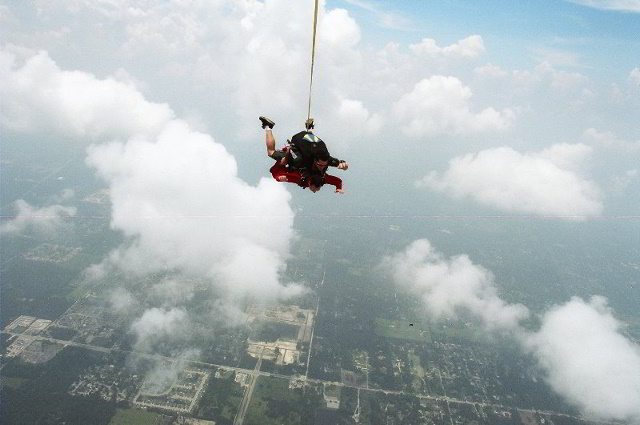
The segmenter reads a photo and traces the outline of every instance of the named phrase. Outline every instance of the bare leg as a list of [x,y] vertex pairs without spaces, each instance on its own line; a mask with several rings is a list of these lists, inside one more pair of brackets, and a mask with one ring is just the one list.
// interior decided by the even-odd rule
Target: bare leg
[[276,149],[275,144],[276,143],[271,129],[267,128],[265,131],[265,136],[267,152],[268,156],[271,157],[275,153]]

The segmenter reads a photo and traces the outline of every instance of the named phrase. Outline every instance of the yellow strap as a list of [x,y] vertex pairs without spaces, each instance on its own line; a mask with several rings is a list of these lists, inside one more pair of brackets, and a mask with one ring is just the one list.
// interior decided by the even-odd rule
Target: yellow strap
[[319,0],[314,0],[313,28],[312,46],[311,65],[310,83],[309,90],[308,116],[310,120],[311,103],[312,89],[315,52],[316,30],[317,24],[318,6]]

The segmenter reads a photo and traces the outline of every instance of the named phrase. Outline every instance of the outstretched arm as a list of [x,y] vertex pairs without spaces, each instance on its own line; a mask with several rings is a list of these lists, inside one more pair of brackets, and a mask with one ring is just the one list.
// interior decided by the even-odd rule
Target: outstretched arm
[[329,166],[336,167],[339,169],[343,170],[347,170],[348,168],[348,164],[346,161],[337,159],[338,158],[330,157],[328,163]]
[[324,179],[325,179],[325,183],[333,185],[336,189],[335,192],[338,193],[344,193],[343,184],[341,179],[339,178],[329,174],[325,174]]

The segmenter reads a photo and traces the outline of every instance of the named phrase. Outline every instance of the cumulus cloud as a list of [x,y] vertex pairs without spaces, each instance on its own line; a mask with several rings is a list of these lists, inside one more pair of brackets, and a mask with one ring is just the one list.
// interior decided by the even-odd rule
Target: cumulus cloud
[[131,330],[136,337],[135,350],[146,352],[153,351],[160,344],[172,343],[187,337],[191,323],[185,310],[178,308],[167,309],[157,308],[152,308],[145,311],[141,317],[134,321],[131,326]]
[[126,142],[115,142],[90,147],[87,160],[110,185],[112,205],[112,226],[131,238],[131,242],[112,254],[112,261],[133,272],[143,273],[168,268],[207,277],[214,280],[225,294],[233,298],[249,295],[264,299],[287,295],[301,288],[283,286],[280,281],[293,232],[293,213],[288,203],[290,195],[281,185],[269,179],[262,179],[257,186],[250,186],[237,177],[237,168],[234,158],[219,144],[206,134],[195,132],[184,122],[175,120],[169,123],[156,139],[139,137]]
[[[312,36],[311,27],[303,22],[311,22],[313,9],[310,5],[297,2],[274,1],[264,3],[264,9],[248,11],[242,21],[246,30],[240,33],[231,26],[229,30],[226,43],[238,49],[221,52],[232,60],[224,59],[226,66],[222,73],[234,90],[230,100],[238,106],[237,112],[252,119],[266,111],[277,111],[283,119],[270,115],[278,121],[278,128],[299,127],[305,117],[308,94]],[[318,12],[318,24],[316,40],[313,104],[313,111],[319,111],[314,118],[319,118],[320,111],[332,109],[336,97],[343,97],[347,87],[354,78],[349,71],[353,64],[359,64],[359,52],[356,48],[360,39],[361,29],[345,8],[328,9],[321,3]],[[214,61],[219,64],[221,59],[215,56]],[[250,2],[257,8],[260,2]],[[319,85],[325,90],[318,90]]]
[[165,305],[171,306],[184,304],[193,298],[194,294],[194,287],[193,283],[185,279],[175,278],[168,278],[152,286],[151,292],[154,297],[159,300]]
[[[290,196],[284,186],[264,177],[257,186],[251,186],[238,177],[236,161],[232,155],[209,135],[192,129],[187,122],[174,118],[174,113],[167,105],[150,103],[134,86],[110,78],[100,79],[88,73],[61,70],[44,51],[24,60],[24,65],[19,66],[15,55],[3,52],[3,75],[9,77],[11,84],[3,84],[3,125],[9,125],[14,117],[22,121],[13,129],[26,131],[43,130],[50,126],[61,133],[90,138],[96,142],[88,147],[86,162],[109,184],[112,208],[112,227],[125,235],[128,242],[111,254],[109,261],[130,272],[141,274],[167,269],[203,277],[213,282],[223,296],[235,300],[249,295],[267,301],[300,292],[301,288],[295,285],[285,286],[281,279],[293,234],[293,212],[289,205]],[[35,215],[47,216],[47,223],[53,223],[61,215],[76,211],[59,206],[37,212],[24,203],[19,203],[20,213],[18,219],[3,226],[8,230],[34,222],[26,219]],[[248,270],[261,270],[253,274]]]
[[359,135],[363,133],[370,135],[377,134],[383,125],[383,119],[381,115],[377,113],[371,113],[364,105],[362,101],[346,98],[341,100],[336,111],[340,121],[350,130],[343,132],[347,138],[351,135]]
[[341,48],[345,45],[351,47],[355,46],[360,40],[360,29],[354,19],[350,17],[347,10],[343,9],[334,9],[326,12],[323,17],[319,31],[317,35],[319,39],[319,43],[325,43],[323,47],[332,48]]
[[135,296],[125,288],[119,287],[110,291],[107,298],[111,308],[117,313],[125,313],[130,312],[132,307],[136,305],[137,303]]
[[587,142],[592,144],[597,147],[609,150],[616,150],[627,154],[631,154],[640,152],[640,140],[632,141],[624,140],[620,138],[613,132],[602,132],[594,128],[589,128],[583,132],[583,139]]
[[621,324],[614,317],[604,298],[595,296],[588,302],[576,297],[564,304],[554,306],[542,315],[540,328],[536,331],[527,330],[520,323],[529,315],[528,309],[520,304],[509,304],[499,297],[495,281],[488,270],[471,262],[465,254],[448,258],[435,250],[427,239],[413,241],[405,250],[384,258],[383,267],[389,271],[395,283],[421,298],[427,315],[433,320],[474,317],[481,327],[489,331],[504,330],[527,353],[532,355],[550,386],[567,401],[580,409],[584,413],[606,419],[627,420],[636,423],[640,418],[640,347],[620,334]]
[[24,60],[8,49],[1,49],[0,54],[0,77],[3,81],[0,92],[3,102],[3,106],[0,112],[0,125],[13,130],[32,133],[57,131],[65,135],[71,135],[89,141],[96,141],[104,138],[125,137],[141,132],[157,131],[168,121],[173,118],[173,113],[167,105],[148,102],[132,85],[110,78],[99,80],[89,73],[77,71],[62,71],[44,50]]
[[488,65],[481,66],[474,69],[474,73],[479,76],[483,77],[496,78],[501,78],[505,77],[509,75],[509,73],[500,67],[496,65],[490,64],[486,64]]
[[[207,93],[206,100],[210,102],[210,93],[216,92],[217,101],[209,105],[212,109],[228,113],[221,121],[240,115],[246,118],[263,113],[270,108],[283,110],[283,115],[296,112],[305,97],[301,90],[308,78],[308,51],[311,41],[309,27],[301,22],[310,22],[312,10],[307,4],[282,1],[261,2],[257,1],[173,2],[150,0],[141,7],[117,0],[108,2],[70,1],[54,5],[44,3],[38,7],[38,21],[56,22],[64,10],[66,24],[72,33],[66,49],[86,49],[90,55],[96,51],[94,45],[107,45],[115,58],[134,69],[142,62],[145,69],[137,71],[150,80],[149,87],[170,81],[177,86],[187,81],[178,91],[179,96],[187,94],[196,101],[202,101],[202,93]],[[348,40],[333,35],[336,46]],[[83,41],[94,37],[93,44]],[[90,56],[94,61],[102,58]]]
[[413,241],[403,252],[385,258],[383,263],[386,269],[390,270],[395,282],[403,286],[420,297],[425,304],[426,311],[433,319],[453,318],[462,313],[470,314],[481,321],[483,325],[489,329],[504,330],[512,330],[517,328],[520,321],[528,317],[529,313],[527,308],[519,304],[510,305],[501,300],[496,289],[493,276],[487,269],[475,264],[465,254],[447,259],[436,251],[427,239]]
[[[589,79],[580,73],[557,70],[549,60],[544,60],[532,70],[527,70],[521,71],[517,70],[513,72],[513,79],[515,86],[533,90],[541,86],[547,86],[552,89],[562,92],[569,92],[583,87],[588,83]],[[554,61],[566,63],[571,60],[565,57],[556,57]]]
[[213,305],[213,316],[221,319],[230,326],[236,327],[238,326],[245,325],[250,318],[248,314],[238,306],[234,304],[222,302],[220,300],[216,300]]
[[[201,46],[209,32],[209,27],[203,19],[198,19],[197,12],[202,11],[206,12],[207,8],[199,8],[200,10],[189,9],[179,4],[175,6],[156,4],[146,10],[120,5],[119,12],[112,8],[114,13],[120,13],[122,17],[127,18],[127,30],[128,40],[123,46],[123,51],[132,56],[140,53],[143,49],[151,47],[165,55],[174,55],[181,52],[201,51]],[[153,19],[154,17],[159,18],[162,12],[167,14],[160,19]]]
[[65,216],[72,216],[76,214],[76,208],[59,205],[55,205],[39,208],[33,206],[23,200],[19,200],[15,202],[16,215],[10,219],[0,224],[0,234],[19,234],[30,231],[50,236],[55,235],[57,231],[64,229],[68,225],[64,221]]
[[471,110],[470,99],[472,95],[471,89],[464,86],[460,80],[454,77],[437,75],[422,80],[416,84],[412,91],[402,96],[393,106],[393,112],[396,118],[401,123],[403,134],[414,137],[431,136],[445,134],[461,134],[488,131],[500,131],[508,129],[513,123],[515,116],[514,112],[509,109],[498,111],[492,108],[487,108],[477,113]]
[[520,153],[508,147],[495,148],[455,158],[450,161],[448,170],[441,175],[434,171],[415,183],[417,187],[424,187],[441,192],[456,198],[471,198],[479,203],[503,210],[544,215],[577,216],[600,214],[603,208],[600,191],[594,183],[579,174],[579,167],[592,150],[584,144],[558,144],[539,152]]
[[425,38],[419,43],[409,45],[409,49],[415,54],[420,56],[437,57],[466,58],[475,58],[481,56],[485,51],[484,41],[480,35],[472,35],[448,46],[443,47],[439,47],[434,39]]
[[627,339],[620,333],[621,324],[614,317],[604,298],[594,296],[588,303],[577,297],[562,305],[553,307],[542,316],[542,325],[539,331],[529,336],[526,343],[534,354],[547,376],[547,380],[554,390],[585,412],[601,417],[627,420],[637,423],[640,419],[640,347]]
[[171,362],[164,359],[156,361],[153,368],[146,373],[144,383],[144,392],[154,394],[160,394],[167,391],[170,386],[176,382],[180,373],[185,370],[189,362],[198,360],[200,356],[200,351],[196,349],[186,349],[175,357]]

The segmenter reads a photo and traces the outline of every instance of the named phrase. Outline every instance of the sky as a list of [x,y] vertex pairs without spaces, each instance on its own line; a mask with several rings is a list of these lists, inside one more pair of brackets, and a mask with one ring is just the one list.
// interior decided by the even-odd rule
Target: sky
[[[282,277],[296,234],[293,218],[302,211],[324,214],[494,215],[499,216],[553,217],[573,225],[605,217],[638,216],[640,197],[640,0],[446,1],[410,1],[320,0],[312,103],[317,135],[325,140],[333,156],[349,161],[350,170],[333,172],[345,180],[345,195],[334,194],[327,188],[316,194],[271,180],[258,116],[265,115],[276,121],[274,132],[279,145],[301,129],[308,113],[312,2],[233,0],[132,2],[121,0],[0,1],[0,123],[3,141],[33,140],[50,146],[71,144],[84,152],[84,163],[110,190],[112,228],[124,236],[124,243],[86,274],[97,280],[114,268],[139,276],[166,269],[209,280],[219,296],[217,313],[237,317],[241,300],[250,296],[267,302],[299,295],[305,287]],[[519,323],[530,314],[527,307],[502,301],[490,272],[463,254],[448,260],[425,240],[406,248],[416,255],[408,270],[420,270],[436,263],[441,282],[457,281],[455,269],[465,275],[459,298],[448,299],[431,287],[431,274],[414,273],[406,287],[424,296],[425,306],[476,311],[489,331],[506,330],[538,359],[552,387],[585,412],[605,417],[640,421],[640,395],[638,346],[624,338],[605,299],[572,299],[544,313],[539,332],[524,331]],[[601,375],[586,376],[561,361],[585,348],[582,340],[571,346],[557,329],[572,313],[593,321],[603,340],[619,344],[624,370],[609,374],[614,364],[602,361]],[[12,205],[15,217],[0,224],[0,233],[51,232],[66,224],[62,217],[75,214],[79,202],[70,186],[50,205],[31,205],[21,198]],[[141,347],[147,347],[189,325],[183,294],[147,310],[132,326]],[[614,406],[584,382],[598,382],[602,376],[625,376],[624,403]],[[122,287],[113,293],[114,309],[136,300]],[[390,270],[403,259],[401,254],[384,262]],[[488,305],[497,315],[480,314]],[[586,389],[576,394],[566,383]]]

